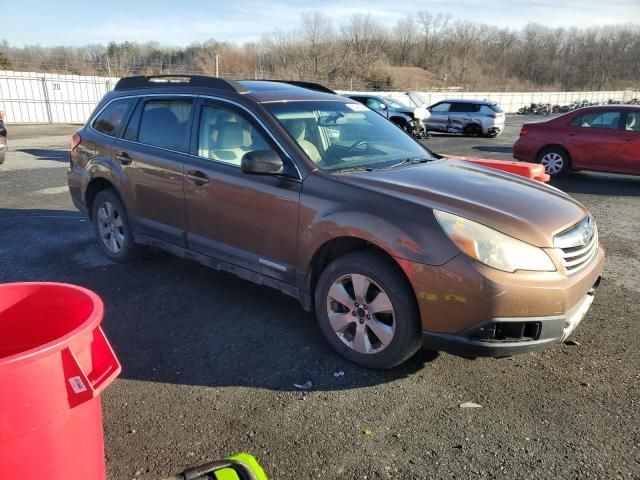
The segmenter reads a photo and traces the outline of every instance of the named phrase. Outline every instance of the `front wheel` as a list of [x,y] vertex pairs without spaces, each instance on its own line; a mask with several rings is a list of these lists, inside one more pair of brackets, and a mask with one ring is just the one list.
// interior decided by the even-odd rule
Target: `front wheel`
[[376,252],[359,251],[342,256],[333,261],[321,274],[316,287],[315,304],[316,314],[322,333],[335,350],[350,361],[368,368],[385,369],[398,365],[413,355],[421,347],[421,330],[418,309],[410,285],[400,270],[390,259]]

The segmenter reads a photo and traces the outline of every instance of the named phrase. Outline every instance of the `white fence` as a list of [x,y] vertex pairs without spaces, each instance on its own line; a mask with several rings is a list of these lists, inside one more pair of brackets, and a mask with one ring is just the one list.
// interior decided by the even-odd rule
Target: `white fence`
[[84,123],[104,94],[113,88],[118,78],[86,76],[4,71],[0,71],[0,111],[5,111],[6,123]]
[[[0,111],[5,111],[6,123],[84,123],[104,94],[113,88],[119,78],[4,71],[0,71]],[[638,92],[630,90],[620,91],[571,92],[418,92],[429,105],[448,98],[487,99],[498,102],[506,113],[514,113],[524,106],[533,103],[545,103],[566,105],[575,101],[606,102],[610,99],[624,102],[640,96]],[[403,92],[356,92],[388,97],[406,98]]]

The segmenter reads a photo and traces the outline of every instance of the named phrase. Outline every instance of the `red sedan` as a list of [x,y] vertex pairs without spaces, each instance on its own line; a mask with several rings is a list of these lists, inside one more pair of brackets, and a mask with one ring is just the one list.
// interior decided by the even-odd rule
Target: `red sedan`
[[557,117],[544,122],[523,124],[519,137],[514,146],[514,156],[517,160],[540,163],[552,178],[559,176],[570,170],[587,170],[625,174],[640,175],[640,106],[632,105],[608,105],[583,108]]

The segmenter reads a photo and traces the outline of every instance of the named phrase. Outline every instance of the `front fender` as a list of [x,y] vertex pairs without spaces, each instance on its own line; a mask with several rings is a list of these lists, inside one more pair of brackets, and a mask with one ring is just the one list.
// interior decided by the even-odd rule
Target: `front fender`
[[341,237],[349,237],[361,239],[375,245],[395,258],[431,265],[442,265],[457,255],[459,251],[444,233],[433,216],[432,211],[388,196],[329,179],[320,174],[309,175],[305,181],[301,198],[298,244],[297,267],[299,271],[306,272],[314,255],[322,245],[333,239]]

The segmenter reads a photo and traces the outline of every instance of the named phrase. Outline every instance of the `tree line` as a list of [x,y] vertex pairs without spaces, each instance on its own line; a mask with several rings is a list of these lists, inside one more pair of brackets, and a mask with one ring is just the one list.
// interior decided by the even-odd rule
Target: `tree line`
[[215,40],[179,47],[163,46],[156,42],[141,44],[129,42],[73,47],[12,46],[5,41],[0,42],[0,69],[121,77],[134,74],[199,73],[237,78],[294,79],[319,82],[338,89],[408,89],[449,88],[529,90],[559,90],[637,88],[640,83],[640,26],[631,24],[588,28],[551,28],[538,24],[529,24],[518,30],[453,19],[450,15],[422,10],[401,20],[392,26],[385,26],[368,14],[354,14],[338,26],[320,12],[303,12],[298,26],[290,30],[276,30],[242,46]]

